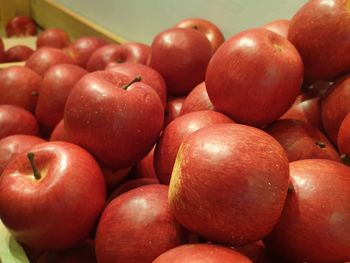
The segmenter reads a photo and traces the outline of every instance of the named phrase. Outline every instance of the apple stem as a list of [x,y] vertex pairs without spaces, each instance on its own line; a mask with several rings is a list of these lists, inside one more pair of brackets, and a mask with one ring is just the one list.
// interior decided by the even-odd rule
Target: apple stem
[[126,90],[126,89],[134,83],[142,81],[141,80],[141,76],[136,76],[134,79],[127,84],[122,87],[122,88]]
[[196,25],[192,26],[193,29],[198,30],[198,26]]
[[39,94],[39,92],[38,91],[34,91],[30,94],[33,96],[38,96]]
[[345,154],[342,154],[340,157],[342,163],[346,165],[350,166],[350,161],[349,157]]
[[34,154],[33,152],[29,152],[27,155],[28,158],[30,163],[33,170],[34,175],[35,179],[39,180],[40,178],[41,180],[41,175],[39,171],[37,169],[34,162]]
[[318,141],[314,143],[321,148],[326,148],[326,144],[324,142]]

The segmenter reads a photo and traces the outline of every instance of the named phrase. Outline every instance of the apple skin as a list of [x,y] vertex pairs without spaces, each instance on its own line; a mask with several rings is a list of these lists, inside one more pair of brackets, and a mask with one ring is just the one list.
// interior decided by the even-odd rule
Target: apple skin
[[[350,113],[348,113],[342,122],[339,129],[337,140],[337,144],[339,151],[343,156],[341,157],[345,157],[349,158],[350,156]],[[344,160],[346,164],[349,164],[348,161],[349,160]]]
[[40,33],[37,39],[36,44],[37,49],[38,49],[45,46],[50,47],[61,49],[68,46],[70,43],[70,38],[64,30],[59,28],[49,28]]
[[241,247],[239,247],[235,248],[235,250],[245,255],[246,256],[255,263],[277,263],[276,259],[271,255],[270,251],[267,250],[266,247],[262,241],[261,240],[254,243]]
[[331,0],[327,1],[319,0],[311,0],[300,8],[291,20],[288,34],[288,38],[298,50],[303,60],[305,68],[305,80],[309,83],[319,80],[323,80],[330,81],[335,80],[349,71],[350,65],[350,55],[348,51],[350,43],[348,36],[350,33],[350,21],[348,0]]
[[4,105],[0,105],[0,140],[8,136],[18,134],[23,134],[37,136],[39,135],[39,128],[38,123],[33,114],[26,110],[22,108],[16,106],[3,104]]
[[345,76],[336,82],[330,87],[328,91],[324,97],[321,101],[321,113],[322,121],[324,129],[329,137],[333,143],[337,142],[338,131],[341,124],[347,113],[350,112],[350,74]]
[[38,98],[37,94],[40,93],[40,88],[42,84],[42,80],[40,76],[34,71],[28,68],[20,66],[14,66],[5,68],[0,71],[0,104],[10,104],[16,106],[21,107],[31,112],[34,112],[37,102]]
[[117,170],[113,170],[108,168],[104,168],[102,169],[106,184],[107,190],[112,190],[116,187],[122,183],[129,173],[131,171],[132,167],[127,167]]
[[35,114],[39,122],[47,128],[51,130],[55,128],[55,127],[61,119],[63,119],[64,114],[64,110],[65,104],[69,94],[75,85],[82,77],[88,73],[86,70],[76,65],[68,64],[58,64],[53,66],[48,69],[43,77],[42,85],[39,96],[35,112]]
[[137,63],[146,65],[148,63],[151,51],[151,50],[150,46],[143,43],[135,42],[128,42],[123,44],[123,46],[129,50],[131,52],[132,56]]
[[91,155],[84,149],[74,144],[63,142],[46,142],[34,146],[27,151],[34,153],[36,166],[42,175],[41,179],[35,179],[26,152],[19,153],[7,166],[0,177],[0,217],[3,222],[15,239],[31,247],[49,250],[56,250],[70,248],[84,241],[93,227],[103,209],[106,196],[105,184],[101,169]]
[[25,135],[18,134],[14,135],[8,136],[0,140],[0,176],[6,166],[15,156],[21,152],[26,151],[35,145],[41,143],[45,142],[45,140],[39,137],[30,135]]
[[24,61],[28,59],[30,55],[34,52],[34,50],[27,46],[23,45],[17,45],[10,48],[5,52],[6,60],[8,62],[13,62]]
[[32,19],[26,16],[16,16],[11,19],[10,19],[6,25],[6,33],[8,37],[18,36],[34,36],[38,33],[37,32],[36,26]]
[[108,71],[98,71],[86,75],[78,81],[68,97],[66,104],[64,117],[65,127],[69,137],[74,141],[85,148],[94,155],[102,166],[114,169],[119,169],[134,165],[145,156],[153,147],[162,129],[164,116],[164,109],[160,99],[156,92],[149,86],[141,82],[134,83],[125,90],[121,87],[132,80],[126,75],[120,73]]
[[43,76],[48,69],[52,66],[58,64],[75,64],[74,60],[70,57],[63,51],[60,49],[49,47],[42,47],[33,53],[27,60],[25,64],[26,67],[30,68],[40,75]]
[[184,139],[194,132],[205,127],[220,123],[233,123],[233,121],[228,117],[218,112],[210,111],[199,111],[186,114],[172,121],[163,131],[155,149],[154,156],[154,167],[158,180],[163,184],[169,184],[172,174],[173,168],[179,148]]
[[340,161],[340,157],[338,153],[331,143],[324,134],[315,127],[305,122],[298,120],[284,119],[282,120],[278,120],[268,125],[268,126],[263,129],[280,143],[287,153],[289,162],[305,159],[327,159],[336,161]]
[[254,127],[237,124],[228,123],[212,125],[201,129],[187,136],[182,143],[177,155],[171,178],[169,189],[169,199],[171,210],[174,214],[177,221],[191,232],[213,242],[233,246],[243,246],[259,240],[269,234],[278,220],[283,208],[287,193],[289,177],[289,171],[287,155],[281,145],[272,137],[266,133]]
[[165,112],[164,124],[164,128],[168,126],[169,124],[170,123],[178,117],[180,116],[180,111],[181,113],[182,106],[186,98],[187,97],[169,97],[168,101],[166,105]]
[[0,37],[0,63],[6,62],[6,57],[4,49],[4,45],[2,40]]
[[147,84],[151,86],[156,92],[159,96],[161,100],[164,107],[166,106],[167,98],[167,91],[165,82],[162,76],[155,70],[145,65],[138,63],[129,62],[121,63],[120,64],[116,63],[112,65],[110,65],[105,69],[108,70],[113,71],[125,74],[134,79],[137,76],[141,76],[142,82]]
[[168,186],[162,185],[149,185],[136,188],[121,195],[112,201],[105,209],[100,219],[97,230],[95,242],[96,246],[96,254],[99,263],[129,262],[138,263],[150,263],[162,253],[187,241],[188,235],[186,231],[176,222],[174,217],[170,210],[167,196],[168,190]]
[[141,160],[134,166],[131,172],[131,177],[134,178],[149,178],[156,179],[158,180],[155,172],[154,165],[154,155],[155,145],[150,152]]
[[203,82],[199,84],[186,96],[185,102],[184,100],[181,110],[180,115],[183,115],[187,113],[195,111],[208,110],[214,110],[214,107],[210,100],[206,89],[205,82]]
[[262,27],[280,35],[281,36],[287,38],[288,36],[288,32],[290,21],[291,20],[283,19],[277,19],[279,20],[274,20],[262,26]]
[[74,143],[72,138],[70,138],[65,130],[64,123],[64,119],[62,119],[56,126],[50,135],[49,141],[62,141]]
[[105,40],[97,37],[81,37],[74,41],[70,43],[70,44],[65,50],[68,55],[72,57],[76,64],[84,68],[85,68],[88,60],[94,51],[103,46],[108,44],[108,41]]
[[209,41],[211,45],[212,49],[212,53],[216,53],[215,52],[218,48],[225,40],[223,35],[219,27],[210,21],[200,18],[187,18],[177,23],[174,27],[183,28],[191,28],[199,31],[205,35]]
[[212,49],[208,39],[200,32],[196,30],[188,28],[170,28],[158,34],[153,40],[151,47],[151,55],[149,65],[160,73],[165,80],[169,95],[176,96],[182,96],[186,95],[197,85],[204,80],[206,69],[212,53]]
[[308,160],[301,160],[290,163],[290,167],[291,189],[288,194],[284,209],[278,223],[274,229],[264,241],[268,248],[284,257],[286,262],[288,258],[292,262],[308,262],[312,263],[333,262],[342,262],[349,261],[350,257],[349,243],[350,237],[349,225],[350,215],[350,205],[349,201],[350,195],[350,168],[340,163],[329,160],[321,159],[312,159]]
[[279,118],[293,103],[300,92],[303,76],[303,65],[300,57],[297,51],[294,47],[288,40],[273,32],[263,28],[257,28],[244,31],[230,38],[219,48],[210,61],[207,69],[205,81],[208,95],[216,110],[226,114],[239,123],[255,126],[261,126],[271,122]]
[[242,254],[232,249],[222,246],[211,244],[185,244],[187,245],[182,245],[167,251],[154,260],[153,263],[210,263],[254,263],[251,260]]

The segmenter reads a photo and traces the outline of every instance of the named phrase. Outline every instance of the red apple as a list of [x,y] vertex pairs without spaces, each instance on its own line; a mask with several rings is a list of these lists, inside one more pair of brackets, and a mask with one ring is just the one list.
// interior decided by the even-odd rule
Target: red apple
[[208,39],[199,31],[188,28],[172,28],[162,32],[155,37],[151,46],[151,56],[149,65],[160,73],[164,77],[169,94],[175,96],[182,96],[187,94],[197,85],[204,80],[205,72],[212,53],[212,49]]
[[71,56],[76,63],[78,65],[85,68],[88,60],[94,51],[109,43],[105,40],[97,37],[81,37],[71,43],[65,50],[68,55]]
[[4,45],[2,40],[0,37],[0,63],[6,62],[6,57],[4,49]]
[[131,171],[132,167],[125,167],[127,168],[117,169],[119,170],[114,170],[107,168],[103,168],[103,173],[105,180],[107,189],[109,190],[113,189],[122,183],[129,173]]
[[16,45],[6,50],[5,54],[7,63],[8,62],[13,62],[24,61],[28,59],[30,55],[34,52],[34,50],[27,46],[23,45]]
[[37,39],[36,43],[37,49],[45,46],[47,47],[51,47],[61,49],[68,46],[70,43],[70,38],[64,30],[59,28],[49,28],[40,33]]
[[15,16],[8,21],[6,25],[6,33],[8,37],[17,36],[33,36],[37,34],[37,31],[36,26],[32,19],[26,16]]
[[175,27],[184,28],[192,28],[201,32],[206,36],[210,43],[212,48],[212,53],[214,53],[218,48],[225,40],[223,35],[221,31],[218,27],[218,26],[211,22],[205,19],[199,18],[188,18],[178,22],[175,26]]
[[149,178],[156,179],[158,180],[155,172],[154,165],[154,155],[155,145],[150,152],[141,160],[136,164],[131,172],[133,178]]
[[41,143],[45,142],[45,140],[39,137],[34,136],[30,135],[24,135],[16,134],[18,135],[13,135],[5,137],[4,138],[0,140],[0,176],[3,171],[8,163],[18,154],[24,151],[26,151],[35,145]]
[[165,82],[163,78],[158,72],[151,68],[145,65],[138,63],[128,62],[119,64],[117,63],[113,65],[110,65],[105,69],[125,74],[132,78],[136,76],[141,76],[142,82],[143,82],[151,86],[156,92],[159,96],[162,102],[164,107],[165,107],[167,99],[167,93],[166,86]]
[[206,89],[205,82],[203,82],[198,85],[187,95],[185,100],[183,103],[180,114],[181,115],[191,112],[195,111],[208,110],[214,110],[214,106],[212,104],[210,100]]
[[349,33],[350,35],[350,26],[349,3],[347,0],[311,0],[301,7],[291,20],[288,33],[288,39],[292,42],[299,52],[303,60],[305,69],[305,80],[309,83],[319,80],[323,80],[330,81],[334,80],[348,72],[350,68],[350,53],[348,52],[350,44]]
[[210,241],[233,246],[240,246],[250,244],[261,239],[270,233],[281,214],[287,193],[289,177],[289,171],[287,155],[279,143],[272,137],[266,133],[254,127],[230,123],[228,124],[216,124],[201,129],[187,136],[182,143],[177,155],[171,178],[169,189],[169,200],[171,209],[177,221],[190,231]]
[[75,64],[75,63],[71,57],[70,57],[63,51],[59,49],[50,47],[42,47],[33,53],[27,60],[25,64],[26,67],[30,68],[40,75],[43,76],[48,69],[52,66],[58,64]]
[[146,65],[148,61],[150,56],[151,50],[150,46],[147,45],[143,43],[135,42],[128,42],[123,44],[123,46],[129,50],[131,52],[132,56],[137,63]]
[[105,199],[105,184],[100,167],[88,152],[76,145],[64,142],[48,142],[36,145],[25,152],[20,153],[7,165],[0,178],[0,216],[3,223],[9,230],[15,239],[31,247],[51,250],[66,249],[79,244],[86,239],[90,231],[93,227],[104,205]]
[[257,241],[257,242],[241,247],[234,248],[237,250],[237,251],[245,255],[255,263],[278,263],[274,259],[270,252],[268,251],[262,241]]
[[289,24],[290,24],[290,20],[284,19],[277,19],[279,20],[274,20],[262,26],[262,27],[280,35],[283,37],[287,38],[288,34]]
[[5,105],[0,105],[0,139],[4,138],[11,135],[21,134],[32,135],[37,136],[39,133],[39,129],[37,121],[32,113],[26,110],[17,106],[9,105],[3,104]]
[[310,85],[306,83],[304,83],[304,85],[302,88],[302,92],[305,96],[310,98],[317,97],[323,98],[327,92],[329,88],[332,84],[332,82],[322,81],[316,81]]
[[68,96],[71,91],[76,83],[88,72],[82,68],[76,65],[68,64],[58,64],[49,68],[45,73],[43,77],[42,87],[41,87],[36,109],[35,114],[38,120],[41,124],[47,128],[52,130],[58,123],[63,117],[65,104]]
[[250,263],[254,262],[242,254],[232,249],[225,247],[217,245],[207,244],[188,244],[186,245],[182,245],[167,251],[154,260],[153,263],[217,263]]
[[72,138],[70,138],[65,130],[64,125],[64,119],[62,119],[56,126],[50,135],[50,141],[60,141],[73,142]]
[[350,163],[350,113],[348,113],[342,122],[339,129],[337,140],[337,144],[339,151],[342,155],[341,156],[344,163],[349,165]]
[[168,187],[163,185],[146,185],[148,186],[139,187],[123,194],[111,202],[105,209],[100,219],[96,234],[96,254],[99,263],[129,262],[138,263],[150,263],[157,257],[164,252],[187,241],[187,234],[183,228],[176,222],[170,210],[167,195],[168,191]]
[[232,120],[226,116],[220,113],[212,111],[199,111],[186,114],[176,119],[167,126],[163,131],[157,145],[156,146],[154,156],[154,166],[157,176],[161,184],[169,184],[176,157],[181,144],[185,139],[187,137],[194,132],[205,127],[220,123],[232,123]]
[[163,124],[164,109],[160,99],[156,92],[149,86],[141,82],[134,83],[136,79],[130,83],[131,78],[126,75],[120,73],[109,71],[98,71],[86,75],[78,81],[74,88],[71,92],[66,103],[64,116],[65,128],[71,138],[80,145],[87,149],[95,156],[102,166],[114,169],[119,169],[134,165],[145,156],[152,148],[157,140]]
[[186,97],[169,97],[167,104],[166,104],[164,120],[164,129],[170,123],[178,117],[180,116],[180,114],[182,107],[184,100],[185,102]]
[[297,51],[294,47],[288,40],[273,32],[263,28],[258,28],[244,31],[232,37],[223,44],[213,56],[207,68],[205,81],[208,95],[216,110],[226,114],[236,121],[245,124],[256,126],[261,126],[271,122],[279,118],[293,103],[300,92],[303,76],[303,66],[302,61]]
[[308,262],[312,263],[333,262],[344,262],[350,259],[349,241],[350,237],[349,225],[350,217],[350,205],[349,201],[350,197],[350,168],[340,163],[328,160],[316,159],[310,160],[302,160],[290,163],[291,186],[283,212],[278,223],[274,229],[264,241],[266,245],[276,253],[285,258],[284,263],[288,260],[292,262]]
[[280,143],[287,153],[289,162],[305,159],[328,159],[336,161],[340,161],[339,155],[325,135],[315,127],[305,122],[299,120],[285,119],[283,120],[278,120],[268,125],[264,130],[276,139]]

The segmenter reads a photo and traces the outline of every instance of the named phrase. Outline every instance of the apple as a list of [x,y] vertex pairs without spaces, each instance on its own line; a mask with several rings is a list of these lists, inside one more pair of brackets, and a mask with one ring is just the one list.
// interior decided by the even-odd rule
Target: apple
[[271,254],[266,248],[266,247],[262,241],[261,240],[254,243],[241,247],[239,247],[235,248],[235,250],[245,255],[246,256],[255,263],[277,263]]
[[5,54],[7,63],[8,62],[13,62],[24,61],[28,59],[30,55],[34,52],[34,50],[27,46],[23,45],[16,45],[6,50]]
[[4,45],[2,40],[0,37],[0,63],[6,62],[6,58],[7,60],[4,49]]
[[290,188],[283,212],[278,223],[270,234],[264,241],[267,247],[285,259],[282,263],[288,260],[294,262],[342,262],[349,261],[350,257],[349,243],[350,237],[349,225],[350,215],[350,205],[349,201],[350,197],[350,168],[338,162],[322,159],[312,159],[308,160],[301,160],[290,163],[290,172],[291,184]]
[[38,37],[37,36],[36,45],[37,49],[44,46],[49,47],[51,47],[61,49],[68,46],[70,43],[70,38],[64,30],[59,28],[49,28],[40,33]]
[[169,199],[170,207],[177,221],[191,232],[200,236],[212,242],[233,246],[243,246],[260,240],[270,233],[282,212],[287,193],[289,177],[288,158],[282,146],[272,137],[263,131],[253,127],[239,124],[226,123],[224,124],[215,124],[201,129],[191,134],[184,139],[178,152],[172,173],[169,189]]
[[154,165],[154,155],[155,145],[150,152],[141,160],[134,166],[131,172],[132,179],[133,178],[149,178],[156,179],[158,180],[155,172]]
[[2,69],[0,72],[0,104],[10,104],[16,106],[21,107],[31,112],[34,112],[37,103],[38,97],[42,83],[41,77],[34,71],[28,68],[20,66],[12,66]]
[[22,108],[16,106],[3,104],[4,105],[0,105],[0,139],[4,138],[11,135],[20,134],[32,135],[36,136],[39,134],[39,130],[38,123],[33,114],[26,110]]
[[129,262],[138,263],[150,263],[162,253],[187,241],[188,235],[186,231],[176,222],[174,217],[170,210],[167,196],[168,190],[168,186],[162,185],[149,185],[136,188],[121,195],[108,204],[103,213],[99,221],[95,239],[97,259],[99,263]]
[[212,22],[205,19],[199,18],[187,18],[175,24],[175,27],[182,28],[191,28],[197,30],[201,32],[206,36],[210,43],[212,48],[212,53],[216,53],[215,52],[218,48],[225,40],[223,35],[221,31],[218,27],[218,26],[213,23]]
[[56,126],[53,130],[50,136],[49,140],[52,141],[63,141],[70,142],[74,143],[72,139],[70,138],[65,130],[64,125],[64,119],[62,119]]
[[30,135],[25,135],[18,134],[14,135],[8,136],[0,140],[0,176],[3,171],[8,163],[18,154],[24,151],[26,151],[35,145],[41,143],[45,142],[45,140],[39,137]]
[[169,97],[166,105],[165,112],[164,125],[164,129],[170,123],[178,117],[180,116],[180,114],[182,107],[184,100],[185,102],[186,97]]
[[227,40],[217,51],[213,56],[209,63],[206,73],[205,81],[207,90],[210,100],[214,105],[215,109],[226,114],[237,122],[253,126],[261,126],[269,123],[279,118],[293,103],[300,92],[303,76],[303,64],[298,52],[288,40],[281,36],[269,30],[262,28],[248,30],[241,32]]
[[211,244],[185,244],[187,245],[182,245],[167,251],[154,260],[153,263],[217,263],[250,263],[254,262],[242,254],[232,249],[222,246]]
[[339,151],[341,154],[341,158],[343,162],[344,163],[348,165],[350,164],[350,113],[348,113],[342,122],[339,129],[337,140],[337,144]]
[[27,60],[25,64],[26,67],[30,68],[40,75],[43,76],[48,69],[52,66],[58,64],[75,64],[75,63],[71,57],[70,57],[60,49],[55,48],[51,47],[42,47],[33,53]]
[[158,34],[153,40],[151,47],[151,58],[150,56],[149,66],[155,69],[164,77],[169,94],[173,96],[182,96],[186,95],[197,85],[204,80],[205,72],[212,53],[212,49],[209,40],[199,31],[188,28],[170,28]]
[[277,19],[279,20],[274,20],[262,26],[262,27],[280,35],[283,37],[287,38],[288,36],[288,32],[290,21],[291,20],[283,19]]
[[87,71],[80,67],[76,65],[68,64],[58,64],[49,68],[45,73],[43,77],[42,85],[39,96],[35,112],[36,117],[41,124],[47,128],[52,130],[64,116],[64,109],[67,98],[74,86],[82,77],[88,73]]
[[94,51],[109,43],[105,40],[97,37],[81,37],[74,41],[70,43],[70,44],[65,50],[68,55],[71,56],[76,63],[78,65],[85,68],[88,60]]
[[15,16],[9,20],[6,25],[6,33],[8,37],[10,37],[17,36],[15,37],[24,36],[35,36],[37,33],[36,25],[32,19],[26,16]]
[[195,111],[208,110],[214,110],[214,106],[212,104],[210,100],[206,89],[205,82],[201,82],[203,83],[198,84],[186,97],[185,101],[183,103],[180,114],[181,115],[191,112]]
[[333,143],[337,142],[338,131],[341,124],[346,115],[346,114],[350,112],[350,73],[340,79],[331,86],[321,101],[321,113],[322,121],[324,129],[329,137]]
[[127,167],[125,168],[120,169],[116,170],[113,170],[108,168],[104,168],[102,169],[106,184],[107,189],[109,190],[113,189],[122,183],[129,173],[131,171],[132,167]]
[[156,92],[159,96],[161,100],[164,107],[166,106],[167,98],[167,91],[165,82],[162,76],[155,70],[145,65],[138,63],[128,62],[123,63],[119,63],[111,64],[105,69],[108,70],[113,71],[125,74],[132,78],[136,76],[141,76],[142,82],[147,84],[151,86]]
[[233,123],[233,121],[228,117],[220,113],[212,111],[197,111],[199,112],[194,112],[183,115],[171,122],[163,131],[155,149],[154,156],[154,167],[158,180],[163,184],[169,184],[177,154],[181,144],[185,139],[187,137],[194,132],[205,127],[220,123]]
[[309,85],[308,83],[304,83],[304,85],[302,88],[302,93],[310,98],[317,97],[323,98],[327,92],[329,88],[332,84],[332,82],[322,81],[317,81]]
[[66,249],[78,245],[86,239],[103,209],[106,195],[105,184],[101,170],[92,156],[84,149],[74,144],[63,142],[46,142],[34,146],[28,150],[19,154],[7,165],[0,178],[0,216],[2,221],[16,240],[31,247],[52,250]]
[[330,81],[335,80],[349,71],[350,65],[350,54],[348,53],[350,42],[349,36],[350,32],[350,27],[349,4],[347,0],[312,0],[304,4],[291,19],[288,34],[288,38],[298,50],[303,60],[305,71],[305,80],[309,83],[319,80],[323,80]]
[[323,133],[315,127],[305,122],[298,120],[285,119],[281,120],[277,120],[269,125],[263,130],[275,138],[280,143],[287,153],[289,162],[305,159],[328,159],[336,161],[340,161],[340,157],[338,153],[331,143]]
[[151,150],[155,143],[163,126],[164,110],[161,100],[155,91],[149,85],[139,82],[140,78],[136,78],[130,82],[131,78],[126,75],[120,73],[109,71],[98,71],[86,75],[78,81],[69,95],[66,103],[64,116],[65,128],[69,136],[77,143],[85,148],[94,155],[102,166],[114,169],[119,169],[134,165],[144,157]]
[[134,59],[137,63],[146,65],[148,61],[150,56],[151,50],[150,46],[143,43],[135,42],[128,42],[123,44],[123,46],[127,48],[131,53]]

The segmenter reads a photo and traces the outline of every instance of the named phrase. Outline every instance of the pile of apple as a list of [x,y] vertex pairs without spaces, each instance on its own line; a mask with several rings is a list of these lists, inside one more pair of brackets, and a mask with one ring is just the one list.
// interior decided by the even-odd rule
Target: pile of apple
[[16,240],[22,244],[32,262],[164,263],[299,262],[350,262],[350,156],[350,27],[350,0],[311,0],[301,7],[291,20],[278,20],[261,27],[243,31],[225,40],[219,28],[211,22],[201,19],[186,19],[156,35],[151,46],[135,42],[116,45],[95,37],[85,37],[72,41],[61,29],[47,29],[38,35],[37,50],[25,58],[25,66],[14,66],[0,70],[0,219]]

